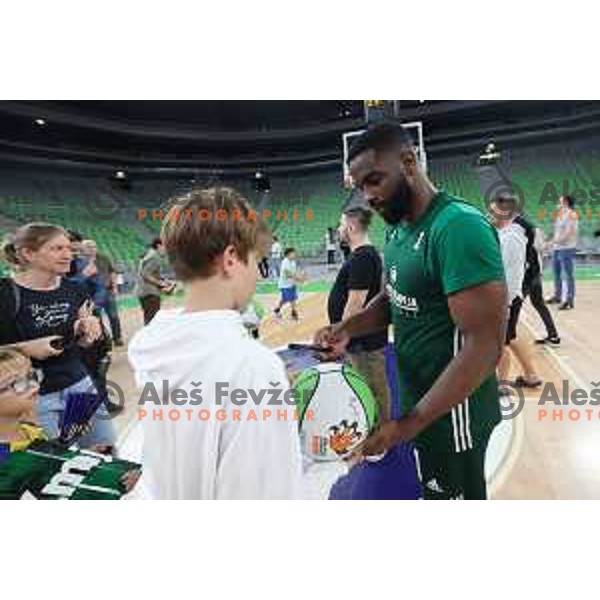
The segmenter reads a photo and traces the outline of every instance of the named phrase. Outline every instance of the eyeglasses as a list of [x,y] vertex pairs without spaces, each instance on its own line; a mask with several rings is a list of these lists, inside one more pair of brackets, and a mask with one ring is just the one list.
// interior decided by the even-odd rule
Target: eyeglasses
[[27,376],[18,379],[4,387],[0,388],[0,394],[11,391],[17,394],[22,394],[35,386],[39,386],[43,379],[43,371],[40,369],[32,369]]

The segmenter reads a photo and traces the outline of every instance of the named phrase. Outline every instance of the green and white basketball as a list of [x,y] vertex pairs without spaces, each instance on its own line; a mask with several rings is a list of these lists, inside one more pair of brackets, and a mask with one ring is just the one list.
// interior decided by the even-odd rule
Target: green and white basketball
[[300,393],[297,408],[299,415],[299,427],[302,449],[306,456],[317,461],[331,461],[347,457],[368,435],[374,428],[378,418],[378,405],[366,381],[363,377],[346,365],[335,363],[326,363],[304,370],[294,382],[294,388]]

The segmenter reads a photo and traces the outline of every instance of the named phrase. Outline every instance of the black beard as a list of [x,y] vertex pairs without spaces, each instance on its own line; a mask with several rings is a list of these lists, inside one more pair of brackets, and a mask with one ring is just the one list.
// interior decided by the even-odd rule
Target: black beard
[[409,211],[413,194],[412,190],[409,185],[406,179],[402,178],[398,183],[393,193],[383,204],[380,214],[387,224],[391,225],[395,225],[399,223],[405,218]]

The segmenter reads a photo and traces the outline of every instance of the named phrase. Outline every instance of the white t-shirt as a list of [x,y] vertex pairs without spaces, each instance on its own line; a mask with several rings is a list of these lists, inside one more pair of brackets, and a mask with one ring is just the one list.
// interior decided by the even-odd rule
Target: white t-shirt
[[297,273],[297,265],[296,261],[288,258],[284,258],[281,265],[281,269],[278,284],[279,289],[290,288],[296,286],[296,282],[293,278]]
[[[157,390],[160,403],[144,402],[137,407],[152,415],[154,410],[162,410],[163,419],[141,418],[144,437],[141,486],[149,497],[159,499],[292,499],[300,496],[302,465],[297,421],[293,420],[293,407],[282,399],[289,386],[284,365],[276,354],[247,335],[239,312],[228,310],[187,313],[180,309],[160,311],[152,322],[136,334],[129,347],[129,358],[134,370],[138,387]],[[242,405],[233,394],[233,390],[243,390],[249,398]],[[201,404],[191,404],[192,393],[201,389]],[[184,403],[173,403],[175,389],[184,394]],[[173,421],[167,416],[170,410],[179,410],[180,417]],[[251,399],[250,390],[258,399],[263,390],[267,390],[257,404]],[[277,398],[268,390],[282,390]],[[269,404],[279,399],[280,405]],[[165,393],[165,384],[171,392]]]
[[329,251],[334,251],[336,247],[334,242],[333,242],[329,233],[325,233],[326,243],[326,250]]
[[525,271],[527,239],[525,234],[523,228],[513,223],[498,229],[498,233],[506,279],[509,298],[509,305],[515,298],[523,296],[522,288]]
[[271,252],[271,257],[275,259],[281,259],[283,254],[283,250],[281,245],[279,241],[274,241],[272,244],[270,254]]
[[[555,249],[574,249],[577,245],[579,220],[575,211],[571,209],[566,208],[558,211],[554,226],[554,245]],[[557,238],[565,236],[562,241],[556,241]]]

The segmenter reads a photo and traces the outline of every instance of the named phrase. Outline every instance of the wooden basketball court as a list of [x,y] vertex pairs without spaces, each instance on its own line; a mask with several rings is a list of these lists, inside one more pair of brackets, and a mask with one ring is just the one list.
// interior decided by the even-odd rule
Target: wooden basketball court
[[[491,497],[497,499],[600,499],[600,407],[567,405],[539,404],[541,389],[526,392],[524,408],[511,424],[509,444],[503,445],[490,485]],[[543,334],[541,322],[527,301],[518,334],[532,344],[537,369],[544,382],[552,382],[564,400],[563,386],[568,382],[570,392],[577,388],[589,392],[594,389],[593,382],[600,383],[600,321],[597,316],[597,308],[600,297],[600,281],[578,283],[576,308],[572,311],[553,311],[563,343],[558,349],[533,345],[534,338]],[[310,340],[315,330],[326,323],[326,294],[322,292],[302,293],[299,305],[300,321],[296,323],[287,316],[280,320],[268,315],[261,326],[261,338],[266,345],[275,349],[291,342]],[[136,391],[124,347],[114,353],[109,378],[123,388],[126,408],[114,422],[121,442],[125,439],[136,420]],[[142,325],[141,311],[130,309],[121,314],[126,340]],[[271,309],[277,301],[276,295],[260,295],[266,309]],[[576,421],[569,418],[569,411],[579,409],[580,418]],[[562,409],[562,420],[552,415],[552,411]],[[547,409],[548,417],[540,418],[540,409]],[[591,409],[593,413],[590,421],[585,411]],[[175,300],[167,300],[166,306],[174,304]]]

